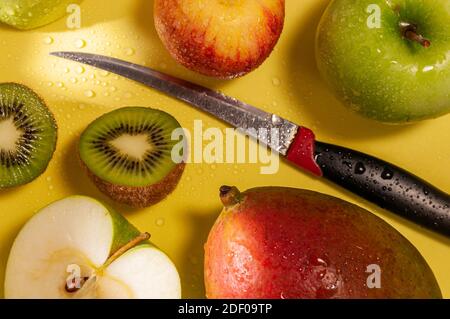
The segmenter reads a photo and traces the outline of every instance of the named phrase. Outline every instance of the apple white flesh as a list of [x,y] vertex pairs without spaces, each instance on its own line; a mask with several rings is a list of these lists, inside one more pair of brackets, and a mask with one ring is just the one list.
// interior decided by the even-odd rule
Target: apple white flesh
[[[111,260],[113,256],[135,238],[140,233],[120,215],[111,211],[99,202],[90,198],[78,196],[67,198],[52,204],[39,212],[23,227],[16,239],[11,250],[7,266],[5,282],[5,298],[162,298],[181,298],[181,289],[179,275],[171,260],[162,252],[148,242],[141,243],[124,251],[115,259]],[[67,288],[67,281],[69,277],[68,266],[77,267],[81,270],[80,277],[86,279],[77,290],[71,291]]]

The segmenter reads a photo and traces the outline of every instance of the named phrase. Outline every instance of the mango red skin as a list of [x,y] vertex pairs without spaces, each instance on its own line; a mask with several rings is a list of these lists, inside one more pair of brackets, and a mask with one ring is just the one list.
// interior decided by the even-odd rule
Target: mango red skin
[[[273,0],[279,3],[277,12],[266,9],[263,10],[267,23],[265,27],[266,31],[263,36],[258,37],[254,35],[248,38],[247,41],[256,41],[257,52],[238,53],[237,57],[233,54],[224,54],[219,52],[215,47],[215,43],[205,39],[206,30],[204,25],[197,25],[194,20],[194,16],[190,17],[182,13],[180,7],[180,0],[156,0],[154,12],[155,27],[160,38],[172,57],[185,67],[191,70],[207,76],[228,79],[239,77],[244,75],[252,71],[258,67],[266,60],[273,50],[282,32],[284,26],[285,10],[285,0]],[[220,31],[225,33],[230,31],[225,29]],[[246,49],[244,42],[241,46]],[[235,50],[241,50],[237,46]],[[211,11],[211,15],[216,14]]]
[[[241,203],[224,210],[212,229],[205,247],[205,283],[207,298],[259,298],[264,299],[299,298],[442,298],[441,292],[432,271],[417,249],[390,225],[362,208],[332,197],[309,191],[286,188],[259,188],[242,193]],[[366,273],[367,265],[376,264],[381,267],[381,289],[367,289],[366,282],[370,273]]]

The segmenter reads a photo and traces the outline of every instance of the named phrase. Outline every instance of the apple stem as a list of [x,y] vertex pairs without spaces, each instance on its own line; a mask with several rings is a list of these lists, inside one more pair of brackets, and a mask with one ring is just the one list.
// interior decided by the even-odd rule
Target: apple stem
[[409,40],[412,41],[416,42],[420,44],[425,48],[429,48],[431,45],[431,41],[425,38],[420,34],[417,31],[417,26],[413,24],[407,23],[401,23],[400,26],[402,29],[403,36]]
[[136,246],[140,243],[149,239],[151,236],[149,233],[145,232],[140,234],[135,238],[130,241],[126,244],[117,250],[114,254],[110,256],[101,268],[104,269],[106,268],[110,265],[118,258],[130,249]]
[[241,201],[241,194],[239,190],[235,187],[227,186],[222,186],[220,189],[220,198],[222,202],[226,208],[233,206],[237,204]]

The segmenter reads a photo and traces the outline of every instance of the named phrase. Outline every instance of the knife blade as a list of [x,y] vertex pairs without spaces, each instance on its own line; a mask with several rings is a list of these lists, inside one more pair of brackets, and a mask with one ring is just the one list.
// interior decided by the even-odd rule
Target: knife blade
[[[198,107],[203,110],[237,128],[283,155],[287,155],[287,150],[297,131],[297,125],[279,117],[274,114],[270,114],[238,100],[224,95],[220,93],[142,66],[113,58],[84,53],[62,52],[53,52],[52,55],[89,65],[117,74],[144,84],[178,99]],[[272,138],[271,134],[265,134],[264,130],[254,130],[254,128],[265,128],[270,131],[273,128],[279,129],[280,134],[279,139]]]
[[71,52],[53,52],[51,55],[85,64],[120,75],[141,83],[194,106],[239,129],[244,133],[266,145],[295,165],[319,177],[323,177],[381,207],[446,236],[450,236],[450,195],[442,191],[416,176],[392,164],[372,156],[343,147],[317,141],[314,134],[310,129],[295,124],[272,113],[265,112],[255,107],[221,93],[149,68],[110,57],[85,53]]

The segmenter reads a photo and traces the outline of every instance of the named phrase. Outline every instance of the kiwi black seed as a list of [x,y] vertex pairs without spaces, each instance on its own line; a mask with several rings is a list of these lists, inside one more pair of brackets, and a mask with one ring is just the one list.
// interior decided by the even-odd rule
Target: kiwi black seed
[[0,188],[7,188],[26,184],[32,181],[42,174],[46,169],[52,157],[56,147],[57,135],[57,127],[55,119],[53,115],[39,96],[29,88],[20,84],[12,83],[0,83]]
[[165,112],[145,107],[125,107],[103,115],[88,126],[81,136],[79,146],[80,158],[90,177],[99,189],[115,201],[139,208],[150,206],[159,202],[172,192],[178,184],[185,167],[185,162],[175,162],[172,158],[172,149],[180,141],[172,140],[172,131],[182,128],[175,118]]

